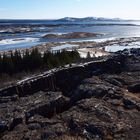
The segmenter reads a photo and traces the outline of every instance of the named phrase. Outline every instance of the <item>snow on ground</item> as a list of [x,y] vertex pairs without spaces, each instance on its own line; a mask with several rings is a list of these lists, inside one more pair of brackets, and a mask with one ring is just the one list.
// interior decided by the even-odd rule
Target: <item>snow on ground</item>
[[78,49],[78,51],[80,55],[82,58],[86,58],[89,51],[91,57],[97,57],[109,55],[109,53],[104,51],[101,47],[100,49],[98,48],[99,49],[95,48],[81,48],[83,49]]
[[0,41],[0,45],[7,45],[10,44],[8,45],[13,44],[17,44],[29,42],[34,42],[40,40],[37,38],[15,38],[13,39],[4,39]]
[[107,46],[105,47],[105,51],[110,52],[114,52],[121,51],[125,49],[138,48],[140,48],[140,46],[135,45],[137,46],[121,46],[117,45],[113,45],[111,46]]

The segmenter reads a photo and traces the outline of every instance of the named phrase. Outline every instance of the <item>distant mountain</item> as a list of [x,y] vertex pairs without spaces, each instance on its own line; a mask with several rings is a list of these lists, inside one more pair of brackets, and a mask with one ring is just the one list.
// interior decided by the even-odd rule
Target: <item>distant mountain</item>
[[76,21],[80,19],[78,18],[66,17],[65,18],[59,19],[57,20],[64,21]]
[[86,22],[90,21],[88,22],[93,21],[122,21],[122,19],[118,18],[110,18],[96,17],[92,17],[78,18],[70,17],[67,17],[59,19],[56,21],[70,22],[77,22],[88,21]]

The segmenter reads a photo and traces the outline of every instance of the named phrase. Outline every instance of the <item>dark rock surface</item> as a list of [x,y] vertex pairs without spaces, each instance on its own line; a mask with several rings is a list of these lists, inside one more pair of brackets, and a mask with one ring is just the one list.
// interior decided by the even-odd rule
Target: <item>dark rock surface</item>
[[0,90],[0,139],[3,140],[72,140],[88,140],[92,139],[99,140],[139,140],[140,132],[140,87],[140,51],[136,48],[131,50],[126,50],[115,54],[106,60],[88,63],[59,70],[53,70],[53,72],[49,72],[20,82],[15,85]]

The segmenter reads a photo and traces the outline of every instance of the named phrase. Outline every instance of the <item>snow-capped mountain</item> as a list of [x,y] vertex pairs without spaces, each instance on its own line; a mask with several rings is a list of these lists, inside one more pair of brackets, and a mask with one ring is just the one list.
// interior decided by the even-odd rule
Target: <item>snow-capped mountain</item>
[[71,22],[76,22],[80,21],[78,22],[85,21],[122,21],[122,19],[116,18],[110,18],[96,17],[92,17],[78,18],[70,17],[66,17],[64,18],[59,19],[56,21],[60,21]]

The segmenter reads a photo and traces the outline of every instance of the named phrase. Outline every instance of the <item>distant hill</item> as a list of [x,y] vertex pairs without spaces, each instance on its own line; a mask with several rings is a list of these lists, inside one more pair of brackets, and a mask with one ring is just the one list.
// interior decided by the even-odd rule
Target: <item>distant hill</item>
[[136,21],[140,22],[140,20],[127,19],[115,18],[111,18],[97,17],[89,17],[81,18],[69,17],[66,17],[59,19],[53,21],[67,22],[85,22],[100,21],[115,21],[113,22],[117,21],[115,22],[124,21],[125,22],[130,21],[134,21],[138,22]]
[[[120,19],[121,18],[85,17],[85,18],[74,18],[74,17],[65,17],[65,18],[58,19],[57,21],[63,21],[63,22],[78,22],[79,21],[79,22],[82,22],[82,21],[89,21],[90,22],[90,21],[126,21],[126,20]],[[129,21],[127,20],[127,21]]]

